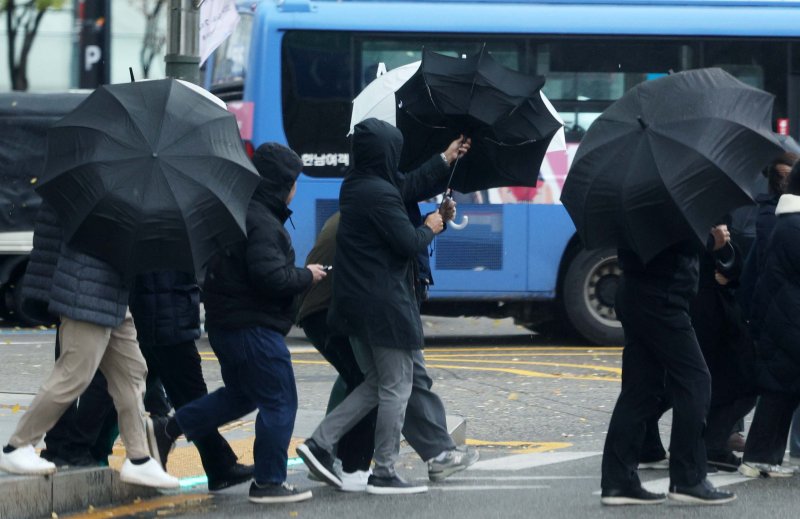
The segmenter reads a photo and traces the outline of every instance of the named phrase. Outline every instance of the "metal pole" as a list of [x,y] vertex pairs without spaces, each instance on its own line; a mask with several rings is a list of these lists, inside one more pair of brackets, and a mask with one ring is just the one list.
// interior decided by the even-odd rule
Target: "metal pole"
[[167,46],[165,60],[165,72],[167,77],[182,79],[196,84],[200,84],[199,63],[199,15],[198,8],[200,3],[195,0],[169,0],[169,5],[167,35]]

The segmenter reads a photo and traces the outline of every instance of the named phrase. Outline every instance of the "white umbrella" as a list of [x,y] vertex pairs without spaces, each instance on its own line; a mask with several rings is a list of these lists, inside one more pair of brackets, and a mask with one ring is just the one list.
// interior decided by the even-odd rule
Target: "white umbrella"
[[355,125],[368,118],[374,118],[385,121],[396,126],[396,112],[395,93],[409,78],[415,74],[419,67],[421,62],[417,61],[412,63],[395,68],[378,77],[365,87],[359,95],[354,99],[349,134],[353,133]]
[[567,150],[564,127],[565,122],[556,110],[544,93],[540,91],[542,100],[551,114],[562,126],[556,133],[551,140],[547,149],[547,153],[558,151],[563,151]]

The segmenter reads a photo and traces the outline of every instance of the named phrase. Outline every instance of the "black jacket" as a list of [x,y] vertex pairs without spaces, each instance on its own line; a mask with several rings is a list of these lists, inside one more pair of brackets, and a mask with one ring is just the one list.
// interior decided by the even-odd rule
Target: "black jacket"
[[418,253],[425,250],[435,236],[431,229],[423,225],[416,228],[410,223],[403,200],[397,186],[395,174],[402,149],[402,136],[398,130],[387,123],[373,119],[368,119],[356,126],[353,141],[354,167],[343,182],[340,194],[341,219],[336,241],[333,295],[329,318],[331,328],[344,334],[357,336],[373,347],[420,349],[423,345],[422,327],[414,290],[414,264]]
[[688,312],[689,301],[697,295],[699,279],[699,253],[701,249],[694,241],[688,240],[674,245],[663,251],[646,264],[641,261],[637,254],[628,249],[622,248],[618,249],[618,259],[625,276],[664,294],[667,301],[685,308]]
[[758,382],[761,389],[800,395],[800,310],[800,213],[800,196],[782,195],[776,210],[777,220],[766,249],[766,260],[756,286],[753,304],[753,317],[751,324],[758,357]]
[[200,289],[192,275],[178,271],[160,271],[137,275],[131,292],[130,299],[130,310],[134,319],[138,341],[145,346],[168,346],[195,340],[201,336],[199,311]]
[[246,220],[247,240],[214,257],[210,262],[203,289],[207,328],[232,328],[265,327],[286,334],[293,324],[292,299],[311,285],[313,277],[308,269],[295,267],[295,253],[284,224],[292,213],[284,202],[302,166],[301,162],[273,160],[277,154],[259,155],[260,146],[254,161],[262,179],[249,206]]

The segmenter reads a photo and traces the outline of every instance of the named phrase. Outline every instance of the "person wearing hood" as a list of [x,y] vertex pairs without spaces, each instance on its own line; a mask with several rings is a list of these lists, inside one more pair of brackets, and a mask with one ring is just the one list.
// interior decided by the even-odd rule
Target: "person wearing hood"
[[246,218],[247,240],[211,259],[203,288],[207,328],[210,344],[219,361],[225,386],[180,408],[165,425],[159,442],[161,451],[167,452],[176,438],[182,433],[191,441],[205,437],[222,425],[258,409],[254,447],[255,474],[249,492],[249,500],[256,503],[284,503],[301,501],[313,497],[310,491],[301,492],[287,483],[287,452],[293,429],[298,405],[295,378],[285,338],[293,323],[293,298],[326,276],[321,265],[313,264],[303,268],[295,268],[295,253],[284,224],[292,213],[288,207],[296,191],[296,179],[302,168],[302,161],[292,150],[276,143],[259,145],[253,157],[253,162],[262,179],[251,201]]
[[342,482],[333,469],[333,448],[344,435],[377,405],[373,474],[369,478],[366,491],[373,494],[409,494],[427,491],[427,486],[408,483],[398,476],[395,470],[406,409],[414,381],[414,365],[422,362],[423,333],[415,292],[415,263],[417,257],[444,228],[441,214],[436,211],[426,216],[422,225],[415,227],[409,219],[397,181],[397,170],[403,143],[402,133],[391,125],[376,119],[368,119],[356,125],[353,140],[354,166],[343,182],[340,194],[340,222],[336,237],[333,294],[328,322],[332,329],[349,337],[365,380],[320,423],[309,439],[296,450],[310,471],[326,483],[341,488]]
[[793,468],[782,466],[792,415],[800,402],[800,324],[796,318],[800,305],[800,244],[797,239],[800,228],[800,162],[796,162],[792,168],[787,181],[785,194],[781,195],[775,209],[776,220],[762,256],[764,260],[755,288],[750,325],[756,347],[756,382],[759,392],[759,399],[747,438],[739,472],[748,477],[791,477],[795,472]]

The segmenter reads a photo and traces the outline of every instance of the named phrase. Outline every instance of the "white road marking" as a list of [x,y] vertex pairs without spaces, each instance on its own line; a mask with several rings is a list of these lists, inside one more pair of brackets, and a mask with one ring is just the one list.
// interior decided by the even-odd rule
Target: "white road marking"
[[447,477],[446,482],[457,481],[533,481],[556,480],[580,480],[597,479],[601,478],[599,473],[595,476],[485,476],[463,477]]
[[513,470],[518,470],[576,460],[601,455],[601,452],[552,452],[521,454],[479,461],[466,470],[500,470],[504,471]]
[[448,485],[444,486],[433,486],[429,487],[429,490],[456,491],[465,491],[488,490],[494,491],[501,490],[535,490],[552,488],[548,485],[471,485],[455,486]]

